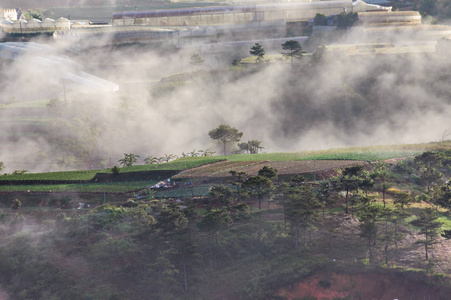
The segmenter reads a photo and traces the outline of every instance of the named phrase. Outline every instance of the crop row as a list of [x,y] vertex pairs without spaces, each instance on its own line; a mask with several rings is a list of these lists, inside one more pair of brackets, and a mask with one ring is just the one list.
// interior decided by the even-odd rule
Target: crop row
[[371,161],[383,160],[387,159],[411,156],[420,154],[422,151],[413,150],[385,151],[369,152],[371,151],[355,152],[342,152],[337,150],[335,151],[323,151],[307,152],[285,153],[272,153],[250,154],[242,154],[230,156],[218,156],[216,157],[226,159],[229,161],[287,161],[310,160],[348,160]]
[[134,166],[121,168],[121,172],[130,172],[166,170],[171,170],[182,171],[186,169],[192,168],[211,163],[227,159],[227,158],[212,156],[205,157],[183,157],[167,163],[156,164],[136,165]]
[[147,188],[156,183],[155,181],[138,181],[134,182],[128,182],[106,183],[75,184],[66,184],[44,185],[14,185],[0,186],[0,192],[76,192],[80,193],[93,192],[120,193],[135,191],[135,190]]
[[[120,169],[120,173],[167,170],[180,171],[197,167],[203,165],[224,160],[231,162],[280,161],[319,160],[347,160],[374,161],[402,157],[417,155],[422,151],[401,149],[397,151],[372,151],[352,152],[354,151],[345,152],[338,150],[308,152],[288,153],[243,154],[226,156],[190,157],[185,157],[166,163],[159,164],[137,165]],[[21,174],[0,176],[0,181],[20,181],[24,180],[35,181],[67,181],[71,180],[86,181],[93,179],[96,174],[111,174],[111,169],[103,169],[101,170],[73,171],[59,172],[39,173]]]
[[[100,170],[72,171],[57,172],[20,174],[0,176],[0,181],[21,181],[25,180],[34,181],[68,181],[72,180],[87,181],[93,179],[96,174],[111,174],[111,169],[102,169]],[[168,171],[166,170],[180,171],[191,168],[218,161],[223,159],[213,157],[187,157],[185,158],[181,158],[171,162],[159,164],[139,165],[121,168],[119,173],[128,173],[148,171]]]
[[100,170],[89,170],[87,171],[72,171],[58,172],[38,173],[20,174],[10,175],[6,175],[0,176],[0,180],[5,181],[12,181],[16,180],[19,181],[23,180],[38,181],[44,181],[42,180],[52,181],[59,180],[57,181],[72,180],[82,180],[86,181],[92,179]]

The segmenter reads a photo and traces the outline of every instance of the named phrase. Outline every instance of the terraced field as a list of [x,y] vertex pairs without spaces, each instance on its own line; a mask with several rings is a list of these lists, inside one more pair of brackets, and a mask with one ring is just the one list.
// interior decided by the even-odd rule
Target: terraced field
[[217,162],[184,171],[173,177],[176,178],[203,179],[231,177],[230,171],[244,172],[251,176],[256,175],[263,166],[269,166],[277,169],[279,175],[289,175],[315,173],[320,175],[326,173],[335,169],[358,164],[366,164],[368,162],[352,160],[318,160],[314,161],[223,161]]

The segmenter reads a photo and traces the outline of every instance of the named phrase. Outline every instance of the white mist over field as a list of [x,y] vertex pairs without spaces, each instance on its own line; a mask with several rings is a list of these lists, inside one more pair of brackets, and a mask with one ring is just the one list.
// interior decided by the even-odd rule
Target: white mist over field
[[[94,162],[116,162],[125,153],[135,153],[143,159],[150,155],[159,156],[209,148],[214,150],[216,145],[208,136],[208,132],[222,123],[231,125],[244,132],[243,141],[259,139],[267,152],[311,150],[351,146],[429,142],[440,140],[444,131],[450,129],[450,113],[449,60],[434,53],[410,55],[369,55],[348,57],[332,56],[319,63],[308,62],[293,70],[289,64],[267,64],[255,72],[226,71],[232,61],[223,61],[223,71],[213,71],[222,57],[203,55],[205,62],[198,77],[195,68],[189,64],[190,56],[197,51],[193,48],[176,51],[152,50],[150,46],[107,47],[83,52],[79,55],[68,54],[56,43],[52,43],[57,55],[76,61],[79,65],[64,65],[76,69],[68,71],[76,73],[80,71],[74,66],[82,66],[84,71],[119,85],[118,92],[81,93],[78,87],[62,84],[55,72],[63,72],[59,65],[51,66],[36,63],[36,56],[23,55],[20,59],[2,63],[0,78],[2,104],[56,98],[67,102],[65,112],[51,116],[54,120],[46,134],[32,134],[33,129],[27,128],[27,134],[11,135],[0,135],[1,148],[0,159],[11,169],[25,168],[30,170],[47,169],[52,163],[65,162],[75,153],[84,158],[83,167],[97,166]],[[18,123],[34,118],[34,112],[18,108],[1,113],[3,133],[17,131]],[[191,72],[189,76],[180,75],[181,79],[159,80],[163,77]],[[23,166],[7,163],[21,161],[43,163]],[[85,141],[84,149],[78,149],[77,141]],[[414,37],[402,37],[404,41],[414,42]],[[398,40],[397,36],[391,36],[391,40]],[[353,35],[350,31],[348,38],[352,40]]]

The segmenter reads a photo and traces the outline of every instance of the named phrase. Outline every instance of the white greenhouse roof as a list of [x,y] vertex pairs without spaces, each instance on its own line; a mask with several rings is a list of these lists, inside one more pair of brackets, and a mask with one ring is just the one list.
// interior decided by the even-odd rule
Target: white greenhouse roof
[[77,90],[89,92],[111,92],[116,91],[119,89],[118,85],[103,79],[82,71],[82,66],[79,64],[69,59],[56,55],[56,50],[52,47],[45,45],[32,42],[8,42],[4,43],[0,43],[0,59],[12,61],[18,61],[25,57],[31,61],[38,69],[47,70],[52,74],[53,78],[49,78],[49,80],[57,81],[62,79],[66,80],[69,85],[77,86]]

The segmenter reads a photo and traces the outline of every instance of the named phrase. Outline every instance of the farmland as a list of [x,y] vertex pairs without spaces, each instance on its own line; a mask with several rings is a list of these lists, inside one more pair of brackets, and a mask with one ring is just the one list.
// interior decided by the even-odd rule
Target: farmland
[[[221,182],[230,177],[230,171],[244,172],[250,175],[254,175],[264,166],[269,166],[277,169],[281,177],[297,174],[303,174],[311,180],[326,177],[335,169],[358,164],[367,164],[373,162],[417,155],[424,149],[441,149],[450,147],[450,143],[440,143],[410,145],[365,147],[284,153],[243,154],[223,156],[211,156],[183,157],[166,163],[139,165],[120,168],[119,176],[114,177],[111,169],[17,174],[0,176],[0,191],[7,192],[47,191],[60,192],[66,191],[87,192],[104,192],[108,193],[129,192],[151,185],[158,181],[171,177],[177,180],[194,180],[193,184],[197,186],[203,181]],[[185,194],[190,195],[194,193],[192,189],[177,188],[178,192],[160,192],[161,197],[181,197]],[[200,188],[196,195],[205,195],[209,188]]]
[[[417,232],[421,229],[410,224],[426,209],[434,206],[424,201],[425,186],[419,181],[414,181],[420,168],[410,169],[416,176],[403,176],[404,169],[420,161],[411,158],[419,150],[413,148],[394,151],[381,150],[372,152],[367,149],[345,149],[317,152],[282,153],[179,158],[171,162],[121,168],[119,174],[112,174],[111,169],[2,176],[41,182],[50,179],[88,180],[84,183],[74,184],[40,184],[9,184],[0,186],[2,217],[12,224],[34,218],[49,228],[49,237],[42,235],[43,244],[39,246],[59,268],[68,274],[82,274],[95,283],[94,273],[99,274],[110,283],[110,293],[122,299],[138,298],[145,299],[151,291],[141,292],[149,284],[156,288],[159,284],[149,280],[142,285],[134,280],[128,280],[130,271],[141,273],[141,265],[146,264],[145,272],[157,275],[161,268],[154,269],[155,261],[172,263],[171,269],[183,270],[184,256],[189,257],[187,269],[201,272],[186,275],[199,281],[189,286],[204,298],[211,299],[210,294],[225,295],[223,299],[268,299],[267,295],[283,295],[281,299],[306,297],[304,285],[314,281],[315,287],[314,295],[333,295],[337,297],[376,295],[384,297],[392,292],[382,293],[368,282],[383,283],[386,276],[403,283],[397,283],[396,296],[423,293],[439,299],[448,292],[446,275],[424,275],[424,249],[416,246],[421,238]],[[382,209],[381,196],[377,187],[371,189],[370,204],[356,203],[351,204],[352,215],[344,213],[345,201],[342,189],[334,184],[344,168],[362,165],[369,171],[377,168],[379,160],[389,160],[391,175],[387,177],[395,188],[386,194],[387,211],[400,210],[395,204],[395,191],[402,189],[410,190],[416,201],[404,210],[405,215],[396,221],[402,233],[396,243],[388,246],[390,264],[411,268],[410,272],[384,266],[385,253],[381,239],[370,249],[376,254],[368,256],[367,240],[360,235],[365,220],[362,211],[370,207]],[[284,220],[285,206],[290,197],[283,200],[277,189],[284,185],[294,191],[317,190],[321,183],[303,182],[298,187],[291,176],[303,174],[307,181],[325,179],[332,199],[312,212],[316,216],[306,233],[297,236],[285,226],[294,226],[293,219]],[[256,199],[237,193],[242,187],[231,176],[230,171],[243,172],[248,176],[256,175],[265,166],[278,169],[278,178],[272,181],[275,187],[273,198],[265,200],[265,208],[259,211]],[[440,265],[433,270],[449,273],[451,266],[447,258],[451,245],[444,239],[439,239],[431,251]],[[218,184],[230,188],[233,194],[229,208],[209,195],[212,186]],[[149,189],[157,175],[170,177],[171,187],[154,190]],[[174,275],[172,280],[163,283],[176,293],[176,299],[189,292],[177,288],[183,280]],[[449,212],[440,207],[436,215],[442,223],[440,231],[450,229]],[[57,283],[66,288],[53,292],[61,294],[63,290],[79,294],[82,285]],[[20,199],[24,206],[16,211],[8,207],[13,198]],[[36,265],[27,265],[31,272],[47,280],[52,277],[42,274]],[[378,226],[383,233],[389,221],[376,218]],[[215,280],[235,286],[226,292]],[[294,237],[304,244],[298,251],[293,248]],[[11,260],[5,260],[7,274],[13,274]],[[84,280],[77,275],[65,275],[76,282]],[[341,278],[350,278],[360,283],[350,285]],[[90,287],[92,294],[99,295],[105,291]],[[445,164],[448,160],[448,152],[443,152],[440,157]],[[1,250],[0,255],[16,257],[14,253]],[[352,191],[353,196],[365,198],[364,193]],[[213,224],[222,218],[222,213],[229,217],[222,223]],[[19,294],[19,287],[13,286],[10,293]],[[122,280],[127,288],[113,282],[118,279]],[[162,258],[161,251],[173,251]],[[78,262],[82,259],[89,263],[65,263],[69,261]],[[418,286],[428,276],[428,284]],[[214,235],[208,226],[216,226]],[[39,293],[28,289],[27,295]],[[32,262],[43,256],[32,256]],[[325,195],[317,192],[313,198]],[[444,285],[438,288],[437,279]],[[398,161],[403,167],[395,168]],[[18,238],[8,237],[17,242]],[[329,278],[337,278],[333,283]]]
[[0,192],[28,192],[26,193],[35,192],[52,192],[56,193],[60,192],[79,193],[101,193],[105,192],[112,193],[122,193],[145,189],[156,183],[158,181],[131,181],[129,182],[103,183],[79,184],[44,184],[22,185],[0,185]]
[[[54,180],[63,181],[88,181],[94,178],[95,174],[111,174],[111,169],[102,169],[98,170],[72,171],[41,173],[17,174],[0,176],[0,181],[56,181]],[[160,164],[138,165],[126,167],[120,169],[120,173],[127,173],[168,170],[169,171],[179,171],[222,160],[221,158],[209,157],[193,157],[191,158],[181,158],[175,161]]]

